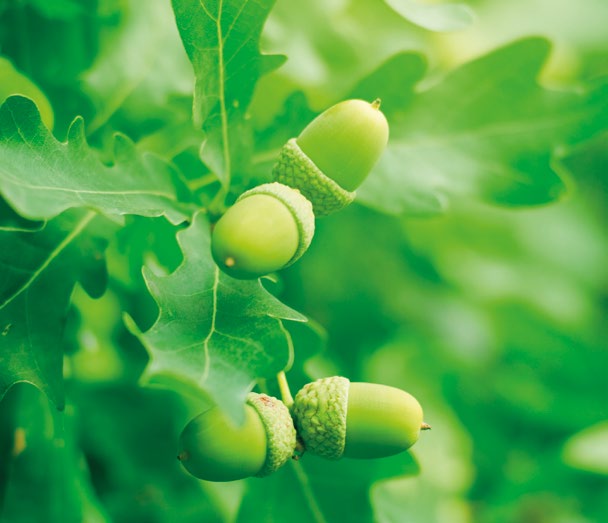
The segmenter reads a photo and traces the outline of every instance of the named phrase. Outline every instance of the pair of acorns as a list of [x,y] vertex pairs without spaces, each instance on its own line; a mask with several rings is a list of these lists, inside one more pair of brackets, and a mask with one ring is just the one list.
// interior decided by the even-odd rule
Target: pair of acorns
[[366,459],[387,457],[407,450],[418,440],[420,431],[430,428],[423,420],[423,411],[417,400],[405,391],[389,386],[367,383],[351,383],[347,378],[336,376],[306,384],[296,395],[291,411],[280,400],[264,394],[250,393],[245,406],[245,421],[240,425],[235,425],[217,406],[211,407],[189,422],[181,434],[178,458],[189,472],[197,478],[212,481],[232,481],[252,476],[265,477],[281,467],[291,458],[300,455],[305,451],[332,460],[344,457]]
[[213,257],[219,267],[230,276],[240,279],[253,279],[289,266],[302,256],[311,243],[315,227],[315,217],[330,214],[351,203],[355,197],[354,190],[361,184],[381,155],[387,144],[389,131],[387,121],[380,109],[380,101],[369,102],[354,99],[339,103],[328,109],[312,121],[297,138],[289,140],[285,145],[273,170],[275,182],[258,186],[242,194],[218,221],[215,226],[211,244]]

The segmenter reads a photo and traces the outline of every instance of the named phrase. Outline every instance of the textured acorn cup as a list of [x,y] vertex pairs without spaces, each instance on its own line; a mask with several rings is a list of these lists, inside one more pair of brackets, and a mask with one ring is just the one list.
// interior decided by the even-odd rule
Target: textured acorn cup
[[178,458],[190,474],[200,479],[219,482],[233,481],[251,476],[264,477],[279,469],[293,455],[296,444],[296,434],[292,419],[287,408],[279,399],[263,394],[249,393],[245,407],[245,419],[242,425],[236,425],[216,406],[205,411],[189,422],[181,433]]
[[405,451],[417,441],[421,430],[430,427],[423,422],[423,411],[417,400],[405,391],[392,387],[378,384],[351,382],[346,378],[337,376],[318,380],[305,386],[297,393],[292,411],[298,433],[307,451],[325,458],[335,460],[344,457],[366,459],[386,457]]
[[354,191],[364,180],[378,160],[387,145],[389,130],[387,121],[380,109],[380,101],[369,102],[362,100],[354,99],[339,103],[331,107],[314,119],[296,139],[292,139],[283,147],[278,161],[273,170],[273,175],[277,181],[299,189],[312,203],[316,216],[326,215],[336,211],[351,203],[355,197]]
[[215,225],[211,241],[212,255],[218,266],[227,274],[237,279],[253,279],[284,268],[295,262],[308,249],[314,234],[314,216],[311,204],[299,191],[282,184],[275,182],[258,186],[242,194]]

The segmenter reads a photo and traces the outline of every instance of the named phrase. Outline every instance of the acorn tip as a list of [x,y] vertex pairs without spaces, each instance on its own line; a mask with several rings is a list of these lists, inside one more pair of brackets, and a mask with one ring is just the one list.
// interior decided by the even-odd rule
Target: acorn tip
[[431,430],[431,425],[425,422],[424,421],[421,425],[421,430]]

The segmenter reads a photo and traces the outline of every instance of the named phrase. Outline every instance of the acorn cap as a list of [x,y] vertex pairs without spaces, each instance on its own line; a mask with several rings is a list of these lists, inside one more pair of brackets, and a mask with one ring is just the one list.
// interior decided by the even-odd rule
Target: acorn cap
[[294,419],[298,432],[304,441],[306,449],[316,455],[336,461],[342,457],[346,441],[346,421],[350,381],[346,378],[337,376],[317,380],[304,386],[296,395],[293,410]]
[[292,418],[286,406],[278,399],[264,394],[250,393],[247,398],[247,404],[253,407],[258,413],[266,431],[267,439],[267,449],[266,460],[262,468],[255,476],[263,477],[272,473],[285,464],[288,459],[293,455],[296,444],[296,432]]
[[323,173],[307,155],[302,150],[294,137],[283,146],[278,160],[273,169],[273,176],[279,182],[299,190],[312,203],[315,216],[327,215],[339,210],[353,202],[356,196],[355,192],[346,191],[332,179]]
[[398,388],[373,383],[351,382],[345,377],[332,377],[318,380],[305,386],[296,395],[292,410],[298,434],[306,450],[325,458],[337,460],[343,457],[362,459],[369,459],[387,457],[407,450],[419,439],[420,431],[430,428],[423,420],[423,411],[417,400],[410,394]]
[[298,246],[295,253],[285,266],[286,267],[292,264],[300,258],[308,248],[314,235],[315,227],[315,217],[312,204],[298,189],[278,182],[272,182],[257,186],[241,194],[237,200],[237,202],[254,195],[266,195],[276,198],[284,204],[292,215],[298,229],[299,237]]

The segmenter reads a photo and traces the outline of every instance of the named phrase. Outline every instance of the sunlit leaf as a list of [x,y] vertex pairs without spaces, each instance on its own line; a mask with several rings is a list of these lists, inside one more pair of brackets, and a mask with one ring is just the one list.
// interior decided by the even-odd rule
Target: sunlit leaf
[[109,167],[102,164],[94,151],[88,147],[84,135],[83,120],[79,118],[72,123],[66,144],[58,142],[41,123],[39,114],[33,102],[26,98],[16,96],[8,99],[0,108],[0,192],[21,215],[30,219],[46,219],[51,218],[70,208],[86,206],[108,215],[140,214],[147,216],[165,215],[175,222],[183,221],[188,215],[186,206],[177,202],[178,181],[173,167],[156,157],[137,152],[131,141],[122,135],[117,135],[115,139],[115,164]]
[[422,3],[417,0],[385,0],[389,6],[406,19],[426,29],[442,32],[455,31],[464,29],[472,23],[474,19],[472,10],[466,4],[448,3],[430,4]]
[[601,422],[578,433],[568,440],[564,448],[564,458],[567,463],[576,468],[605,475],[608,475],[608,422]]

